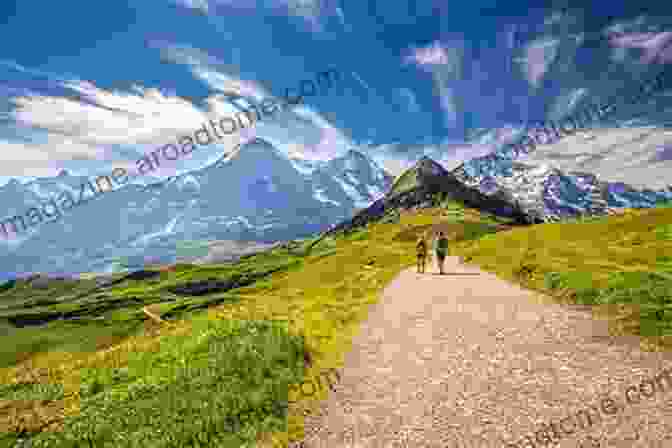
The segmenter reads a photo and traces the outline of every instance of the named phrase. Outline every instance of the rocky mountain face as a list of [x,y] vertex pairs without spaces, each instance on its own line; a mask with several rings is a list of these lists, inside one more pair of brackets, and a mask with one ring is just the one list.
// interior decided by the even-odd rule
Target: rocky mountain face
[[[594,173],[576,170],[564,171],[548,163],[533,164],[519,161],[529,161],[535,151],[511,145],[505,145],[492,153],[466,161],[451,171],[447,171],[440,164],[425,156],[398,177],[387,195],[353,217],[332,228],[327,233],[347,231],[382,218],[391,210],[435,206],[438,198],[451,198],[471,207],[490,212],[496,215],[514,218],[519,223],[545,222],[583,215],[603,215],[613,212],[615,208],[632,208],[651,207],[664,200],[672,200],[672,187],[655,190],[651,189],[638,189],[622,182],[607,182]],[[565,161],[565,167],[574,168],[580,166],[580,161],[573,164]],[[552,152],[543,147],[540,151]]]
[[389,193],[352,217],[334,226],[322,235],[313,245],[317,244],[320,240],[330,234],[349,231],[380,219],[391,212],[436,206],[443,200],[455,200],[468,207],[475,208],[500,216],[511,218],[518,223],[528,223],[531,218],[520,209],[514,198],[508,191],[500,190],[486,195],[477,188],[468,186],[452,173],[447,171],[438,163],[427,157],[423,157],[417,164],[399,176]]
[[[73,272],[108,271],[121,259],[128,265],[140,266],[149,262],[171,262],[180,257],[181,241],[207,241],[224,240],[270,242],[305,237],[343,220],[380,197],[389,189],[393,179],[366,155],[354,150],[327,162],[313,163],[311,172],[297,168],[297,163],[265,141],[257,139],[203,169],[167,179],[163,182],[145,186],[130,183],[116,190],[105,193],[85,204],[72,209],[61,220],[36,227],[19,241],[4,240],[0,252],[0,270],[7,273],[46,272],[64,274]],[[84,179],[63,173],[55,178],[39,179],[24,185],[14,181],[0,189],[0,198],[7,198],[13,207],[12,214],[19,214],[65,189],[74,190]]]
[[589,214],[607,214],[614,208],[629,208],[652,207],[659,201],[672,199],[672,189],[666,188],[658,190],[644,189],[639,190],[622,182],[607,182],[594,173],[575,171],[564,171],[549,164],[536,165],[520,162],[516,159],[525,160],[526,154],[500,151],[483,157],[472,159],[455,169],[453,173],[460,181],[488,195],[499,193],[507,193],[533,221],[556,221],[563,218]]

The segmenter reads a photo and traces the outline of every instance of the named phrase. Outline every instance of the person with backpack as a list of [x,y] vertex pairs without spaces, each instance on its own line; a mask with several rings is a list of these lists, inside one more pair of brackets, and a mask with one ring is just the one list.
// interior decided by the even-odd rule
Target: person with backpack
[[439,266],[440,275],[444,275],[444,264],[448,249],[448,239],[444,236],[443,232],[439,231],[436,240],[436,244],[435,253],[436,253],[438,268]]
[[427,252],[427,244],[425,240],[424,236],[420,236],[416,244],[417,260],[417,273],[424,273],[426,264]]

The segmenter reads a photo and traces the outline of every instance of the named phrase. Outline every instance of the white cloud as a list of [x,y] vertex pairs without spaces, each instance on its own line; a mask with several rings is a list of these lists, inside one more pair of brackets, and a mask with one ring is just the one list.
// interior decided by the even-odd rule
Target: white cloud
[[299,106],[294,109],[294,113],[300,117],[308,121],[320,130],[320,139],[318,143],[314,145],[306,145],[303,156],[306,158],[320,160],[326,160],[344,153],[348,148],[353,146],[352,140],[348,137],[339,129],[335,127],[326,119],[322,115],[306,106]]
[[444,116],[445,122],[448,128],[454,127],[457,121],[458,116],[458,112],[455,103],[454,93],[452,88],[442,85],[440,88],[440,94],[439,96],[440,104],[444,112]]
[[665,63],[672,62],[672,31],[654,33],[650,32],[646,33],[613,33],[610,37],[610,43],[617,48],[638,48],[643,50],[642,62],[648,64],[655,62],[661,62]]
[[172,0],[173,3],[192,9],[198,10],[204,13],[209,14],[209,9],[208,0]]
[[408,54],[403,59],[405,64],[415,64],[421,67],[443,65],[460,64],[459,60],[454,59],[459,56],[453,48],[443,45],[438,41],[433,41],[430,45],[423,47],[417,47],[413,46],[408,50]]
[[464,55],[464,42],[459,40],[453,40],[446,43],[435,41],[424,47],[411,47],[403,59],[404,64],[413,64],[431,73],[433,79],[435,91],[445,115],[444,119],[448,128],[452,128],[457,124],[458,115],[452,83],[462,78],[462,62]]
[[36,95],[12,98],[16,108],[11,114],[17,125],[21,127],[46,129],[52,135],[69,135],[75,140],[93,145],[133,144],[137,145],[158,144],[173,136],[181,135],[192,130],[206,120],[207,115],[188,101],[178,97],[166,95],[157,89],[134,86],[135,93],[103,90],[88,82],[70,82],[64,86],[79,93],[86,102],[64,97]]
[[[12,123],[6,129],[12,133],[0,134],[0,176],[51,176],[75,161],[84,161],[95,171],[108,171],[121,166],[134,172],[135,160],[186,135],[191,135],[211,119],[229,116],[241,112],[227,101],[227,94],[235,93],[243,97],[258,101],[272,97],[267,89],[256,81],[240,79],[226,64],[198,49],[154,42],[164,60],[187,65],[193,74],[217,92],[204,100],[203,104],[196,104],[172,92],[136,85],[126,90],[106,90],[84,80],[69,80],[44,73],[64,94],[39,94],[26,90],[8,100],[16,107],[3,114]],[[153,175],[158,176],[174,175],[187,169],[197,169],[212,159],[214,153],[220,153],[250,138],[270,136],[281,145],[295,145],[310,157],[326,158],[345,150],[351,140],[326,119],[306,105],[300,105],[275,115],[273,119],[261,121],[213,144],[211,151],[194,151],[191,155],[161,166]],[[32,74],[30,69],[17,65],[16,69]],[[24,139],[18,140],[12,134],[20,135]]]
[[187,65],[194,76],[202,81],[212,89],[223,93],[232,94],[253,98],[257,100],[270,96],[269,92],[257,82],[248,80],[242,80],[237,69],[202,50],[194,47],[183,45],[172,45],[157,41],[151,41],[150,46],[159,49],[162,60]]
[[[3,148],[0,158],[0,175],[45,176],[72,160],[89,161],[97,170],[103,165],[109,165],[110,170],[118,166],[123,166],[160,146],[172,143],[181,136],[190,135],[211,118],[226,116],[239,111],[219,97],[214,96],[206,100],[204,109],[187,100],[160,90],[136,85],[128,91],[104,90],[87,81],[71,80],[65,81],[53,78],[49,79],[65,92],[72,92],[67,96],[37,94],[29,91],[8,99],[14,107],[4,116],[12,122],[7,129],[24,138],[19,141],[12,137],[0,137],[0,144]],[[174,173],[183,162],[189,163],[186,158],[178,163],[170,164]],[[242,82],[239,91],[245,94],[251,93]],[[227,146],[233,143],[223,139],[220,144]],[[32,70],[21,67],[28,74]]]
[[46,142],[34,142],[28,143],[4,140],[0,139],[0,147],[4,156],[0,164],[0,176],[15,177],[30,176],[56,176],[63,167],[63,164],[73,160],[88,160],[95,159],[100,153],[96,148],[85,144],[78,144],[63,137],[55,137]]
[[526,48],[524,57],[513,59],[517,62],[520,63],[527,79],[533,87],[537,87],[550,65],[557,57],[560,40],[556,38],[545,37],[531,42]]

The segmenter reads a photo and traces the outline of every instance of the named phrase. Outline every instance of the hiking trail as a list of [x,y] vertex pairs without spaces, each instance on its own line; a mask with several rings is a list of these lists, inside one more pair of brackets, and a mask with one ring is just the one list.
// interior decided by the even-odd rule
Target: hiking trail
[[[562,305],[473,267],[461,264],[457,257],[446,257],[446,275],[438,275],[435,264],[428,265],[426,274],[417,274],[414,268],[405,270],[386,287],[379,303],[371,306],[369,313],[345,358],[339,385],[321,405],[320,411],[306,418],[304,447],[358,447],[525,448],[545,446],[570,447],[672,447],[672,376],[665,392],[660,387],[649,399],[650,385],[639,395],[640,403],[628,404],[623,393],[628,386],[638,386],[672,365],[670,353],[649,353],[639,349],[639,336],[609,337],[608,323],[592,316],[589,307]],[[594,405],[599,409],[606,394],[620,405],[619,413],[595,415],[591,426],[584,414],[576,419],[573,433],[569,435],[571,420],[565,420],[558,444],[537,442],[534,434],[543,429],[543,424],[560,421]],[[522,440],[528,434],[534,444]]]

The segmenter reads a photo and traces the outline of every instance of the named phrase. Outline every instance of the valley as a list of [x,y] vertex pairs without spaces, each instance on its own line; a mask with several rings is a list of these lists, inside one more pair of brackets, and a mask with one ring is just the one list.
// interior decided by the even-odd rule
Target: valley
[[[672,317],[664,312],[672,277],[672,267],[663,255],[672,243],[663,229],[671,217],[668,208],[641,210],[585,222],[521,225],[436,196],[434,204],[415,209],[399,209],[398,222],[372,221],[344,232],[285,243],[230,263],[196,265],[188,264],[110,276],[103,282],[94,279],[63,281],[20,280],[6,288],[0,297],[5,334],[14,350],[3,354],[2,382],[27,388],[28,401],[1,400],[0,419],[11,441],[32,434],[33,446],[50,446],[58,440],[99,440],[123,431],[138,447],[147,441],[148,433],[170,421],[176,431],[152,436],[155,444],[168,443],[170,434],[187,439],[204,430],[212,442],[225,443],[226,437],[282,441],[301,439],[306,411],[310,415],[329,392],[324,387],[312,397],[292,396],[291,386],[330,369],[340,369],[359,327],[387,284],[414,263],[413,245],[417,235],[439,229],[449,232],[451,254],[504,278],[565,303],[591,304],[596,314],[609,319],[611,329],[622,334],[638,334],[646,344],[667,345]],[[285,418],[271,410],[251,415],[236,434],[218,430],[217,425],[200,427],[190,418],[175,426],[176,413],[192,412],[197,401],[214,406],[208,415],[231,415],[226,404],[230,393],[253,398],[252,390],[275,397],[273,403],[290,402]],[[41,327],[12,328],[10,317],[47,316],[51,313],[81,317],[76,320],[55,320]],[[195,397],[191,384],[213,384],[208,395],[175,407],[168,404],[172,395]],[[156,420],[128,420],[128,416],[158,406],[169,412]],[[60,385],[61,391],[47,399],[30,391],[30,384]],[[239,382],[257,368],[271,375],[258,384]],[[209,352],[222,344],[246,347],[244,352]],[[233,390],[217,392],[216,378],[227,378]],[[153,322],[142,311],[148,305],[165,323]],[[646,279],[636,299],[625,292]],[[600,234],[608,251],[593,245]],[[182,364],[187,370],[182,373],[169,373]],[[208,363],[212,356],[223,357],[216,364]],[[197,283],[211,289],[192,290]],[[145,402],[151,389],[153,406]],[[89,427],[93,432],[78,432]]]

